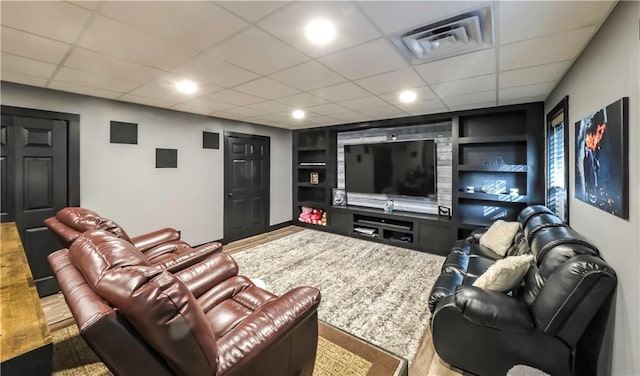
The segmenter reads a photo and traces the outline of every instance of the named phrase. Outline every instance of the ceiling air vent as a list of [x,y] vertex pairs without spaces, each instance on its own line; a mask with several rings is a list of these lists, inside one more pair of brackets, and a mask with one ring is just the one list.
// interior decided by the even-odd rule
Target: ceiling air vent
[[427,25],[426,25],[392,37],[394,43],[411,64],[420,64],[453,56],[463,54],[493,46],[494,42],[493,21],[493,5],[488,5]]

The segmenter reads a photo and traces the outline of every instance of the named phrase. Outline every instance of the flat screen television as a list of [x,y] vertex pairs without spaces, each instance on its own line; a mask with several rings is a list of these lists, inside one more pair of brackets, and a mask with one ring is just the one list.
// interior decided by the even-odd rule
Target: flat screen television
[[367,144],[345,145],[344,149],[345,165],[345,188],[347,192],[355,193],[379,194],[424,197],[433,197],[436,192],[436,149],[434,140],[420,140],[418,141],[388,142]]

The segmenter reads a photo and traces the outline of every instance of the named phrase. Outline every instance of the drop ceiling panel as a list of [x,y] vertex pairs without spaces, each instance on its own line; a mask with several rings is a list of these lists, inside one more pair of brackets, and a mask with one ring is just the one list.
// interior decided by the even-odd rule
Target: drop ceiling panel
[[541,83],[543,84],[529,85],[499,89],[498,98],[500,100],[514,99],[518,98],[527,97],[537,97],[541,100],[545,98],[548,95],[555,85],[554,83]]
[[337,119],[346,123],[364,121],[371,120],[372,118],[359,112],[353,111],[349,112],[347,112],[338,114],[334,114],[330,117]]
[[337,114],[351,111],[351,110],[343,106],[338,105],[333,103],[326,104],[317,106],[309,107],[308,111],[323,115],[327,115],[331,116],[333,114]]
[[383,39],[378,39],[319,59],[319,61],[346,77],[352,79],[357,79],[366,77],[399,69],[405,67],[406,63],[399,53],[390,43]]
[[50,78],[56,69],[56,65],[22,57],[6,53],[2,53],[1,58],[1,62],[2,70],[32,76],[43,78]]
[[277,82],[268,78],[263,77],[259,79],[243,84],[234,88],[236,90],[266,99],[274,99],[292,95],[299,92],[299,90]]
[[408,114],[413,115],[420,115],[437,113],[446,112],[448,111],[447,107],[438,99],[433,100],[419,101],[409,104],[405,104],[399,107]]
[[496,103],[496,90],[492,90],[488,91],[451,97],[442,98],[442,100],[448,107],[457,106],[463,106],[467,105],[493,103],[494,107]]
[[[71,47],[71,45],[31,34],[8,28],[3,26],[1,30],[1,48],[3,52],[8,52],[13,54],[47,62],[55,63],[59,63]],[[1,2],[2,6],[4,7],[5,2]]]
[[99,1],[81,0],[77,0],[79,1],[67,1],[70,3],[91,10],[95,9],[99,3]]
[[101,52],[130,61],[167,70],[172,68],[185,61],[196,54],[196,50],[175,44],[148,33],[102,16],[97,16],[79,41],[79,45],[88,49]]
[[284,116],[289,117],[290,113],[293,109],[291,106],[283,104],[278,102],[272,101],[265,101],[257,104],[247,105],[246,107],[262,111],[269,113],[276,113],[280,115],[280,116]]
[[503,88],[549,82],[556,82],[560,79],[562,74],[568,69],[570,63],[568,60],[563,62],[553,63],[549,64],[503,72],[499,73],[499,87]]
[[127,24],[180,44],[199,50],[207,49],[245,27],[247,23],[223,8],[218,6],[211,2],[199,1],[159,1],[153,2],[153,6],[141,1],[111,1],[105,3],[101,13]]
[[499,24],[500,36],[500,43],[505,44],[585,27],[600,24],[603,14],[607,14],[616,2],[612,1],[560,1],[550,2],[542,1],[534,2],[530,1],[516,2],[499,2],[500,12]]
[[496,57],[494,48],[484,50],[424,64],[415,67],[416,70],[428,84],[432,84],[458,80],[464,78],[496,73]]
[[176,107],[181,105],[196,108],[205,112],[208,113],[225,110],[226,111],[229,109],[236,107],[235,105],[224,103],[207,98],[203,97],[196,98],[190,99],[173,106]]
[[211,55],[205,53],[197,56],[176,68],[171,71],[186,76],[198,81],[202,81],[225,87],[231,87],[261,77],[257,74],[223,61]]
[[239,16],[251,22],[254,22],[262,18],[288,3],[288,1],[222,1],[216,3],[227,9]]
[[138,64],[78,47],[76,47],[67,58],[65,62],[65,66],[101,74],[112,77],[135,82],[142,83],[164,74],[161,70]]
[[449,97],[491,90],[496,88],[496,74],[489,74],[491,75],[486,75],[449,82],[431,85],[431,87],[439,97]]
[[65,2],[57,1],[2,1],[2,24],[11,27],[49,38],[69,43],[73,43],[91,14],[89,10]]
[[268,75],[275,72],[308,60],[304,55],[275,38],[254,27],[252,27],[226,40],[217,46],[210,50],[210,53],[221,59],[263,75]]
[[233,90],[224,90],[207,95],[207,98],[223,101],[223,102],[233,104],[240,106],[243,106],[256,103],[263,102],[265,99],[261,98],[247,94]]
[[179,111],[204,115],[209,115],[215,112],[208,109],[209,108],[185,104],[178,104],[173,106],[172,105],[171,109]]
[[[433,99],[437,97],[430,88],[426,86],[422,87],[417,87],[410,90],[416,93],[416,101],[423,101]],[[399,98],[401,93],[396,91],[397,92],[392,92],[379,95],[380,98],[395,105],[400,106],[404,105],[406,103],[401,102]]]
[[[307,54],[314,57],[322,56],[381,37],[379,33],[359,11],[353,3],[344,1],[303,1],[292,3],[280,9],[259,22],[260,27]],[[322,46],[311,44],[304,35],[305,25],[316,19],[328,19],[336,26],[337,36],[333,42]]]
[[528,67],[567,60],[574,60],[588,41],[595,31],[595,27],[589,27],[529,40],[503,46],[500,49],[500,70],[502,71]]
[[44,87],[47,81],[47,79],[22,74],[3,70],[0,73],[0,80],[28,85],[36,86],[40,86]]
[[382,106],[360,110],[359,112],[374,118],[387,117],[402,117],[407,115],[404,112],[394,106],[390,105],[384,105]]
[[157,107],[169,107],[176,104],[176,102],[172,102],[155,99],[144,97],[142,97],[130,94],[125,94],[117,99],[121,101],[129,102],[146,105]]
[[223,90],[223,88],[212,85],[200,85],[198,92],[191,94],[186,94],[178,91],[175,86],[176,82],[180,81],[182,78],[178,76],[166,75],[150,81],[139,87],[129,93],[138,96],[161,100],[174,103],[183,101],[200,96],[204,96],[207,94]]
[[48,87],[52,89],[70,92],[73,93],[105,98],[114,99],[121,95],[121,93],[97,88],[93,88],[75,84],[73,83],[57,81],[52,81]]
[[476,1],[359,1],[358,4],[364,11],[382,30],[386,34],[412,29],[416,26],[420,26],[461,13],[468,9],[484,3]]
[[341,102],[341,105],[353,110],[357,110],[368,109],[387,105],[389,104],[375,96],[370,96],[362,98],[354,99]]
[[363,97],[370,95],[370,93],[364,90],[358,86],[350,82],[345,83],[331,86],[320,89],[314,90],[310,92],[312,94],[334,102],[339,102],[345,100]]
[[237,108],[233,108],[224,110],[225,115],[229,115],[231,117],[229,118],[238,117],[243,117],[245,118],[258,116],[267,114],[266,113],[266,112],[253,109],[246,107],[235,107]]
[[72,68],[62,67],[56,74],[54,78],[56,80],[96,88],[122,93],[127,92],[139,86],[139,84],[134,82],[122,80]]
[[308,93],[302,93],[278,99],[277,101],[283,103],[283,104],[292,106],[296,108],[302,108],[325,104],[327,103],[327,101],[319,97],[312,95]]
[[417,86],[423,86],[421,78],[412,68],[403,68],[398,70],[373,76],[368,78],[362,79],[355,81],[358,85],[373,93],[378,94],[392,92],[396,92],[416,87]]
[[345,79],[322,65],[314,61],[311,61],[279,72],[270,76],[273,79],[299,89],[307,91],[340,83],[346,81]]

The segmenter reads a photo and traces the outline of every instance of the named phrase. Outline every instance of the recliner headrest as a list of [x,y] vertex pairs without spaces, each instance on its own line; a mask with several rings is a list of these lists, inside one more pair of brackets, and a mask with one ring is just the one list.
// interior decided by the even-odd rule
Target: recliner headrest
[[597,248],[589,242],[572,228],[562,226],[560,227],[547,227],[539,230],[531,242],[530,248],[536,260],[536,264],[540,267],[547,256],[556,251],[562,253],[571,252],[578,254],[591,254],[599,257],[599,252]]
[[530,244],[537,232],[544,228],[548,227],[561,226],[566,226],[566,224],[559,218],[553,214],[543,213],[531,217],[527,222],[527,224],[524,228],[524,234]]
[[544,206],[542,205],[532,205],[523,209],[518,216],[517,219],[522,225],[523,229],[525,227],[530,219],[537,215],[546,213],[553,215],[553,212]]
[[124,239],[129,242],[131,242],[130,238],[123,228],[113,221],[107,218],[102,217],[94,211],[85,208],[77,207],[66,207],[57,212],[56,217],[57,219],[66,225],[80,232],[99,229],[105,230],[110,232],[116,236]]

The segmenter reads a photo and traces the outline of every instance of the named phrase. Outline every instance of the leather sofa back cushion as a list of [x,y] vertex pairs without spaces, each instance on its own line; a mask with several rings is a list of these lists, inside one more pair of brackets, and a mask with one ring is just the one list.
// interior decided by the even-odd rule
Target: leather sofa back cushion
[[486,290],[501,292],[505,292],[510,291],[517,287],[522,281],[530,266],[533,262],[533,255],[524,255],[522,256],[510,256],[497,261],[492,265],[473,283],[473,287],[479,287]]
[[85,232],[75,240],[69,249],[69,256],[74,265],[81,271],[90,286],[95,287],[97,283],[107,271],[116,268],[131,266],[149,266],[148,262],[144,255],[131,244],[115,236],[111,233],[103,230],[93,230]]
[[514,238],[520,227],[520,222],[506,222],[502,220],[496,220],[490,227],[480,238],[480,244],[490,249],[500,256],[505,256],[512,244]]
[[118,237],[132,243],[131,239],[125,231],[115,222],[106,218],[102,217],[95,212],[88,209],[77,207],[68,207],[62,209],[56,213],[56,218],[68,226],[80,232],[98,229],[106,230]]

